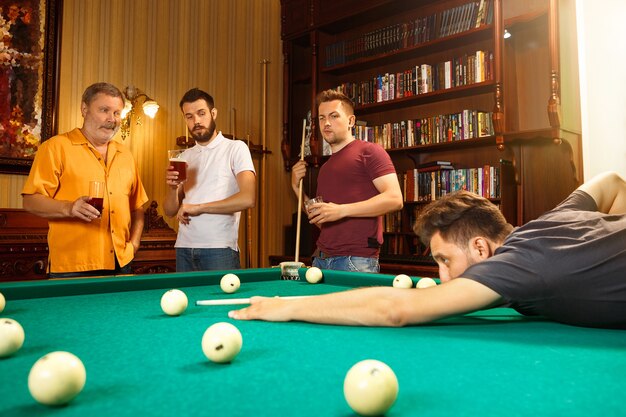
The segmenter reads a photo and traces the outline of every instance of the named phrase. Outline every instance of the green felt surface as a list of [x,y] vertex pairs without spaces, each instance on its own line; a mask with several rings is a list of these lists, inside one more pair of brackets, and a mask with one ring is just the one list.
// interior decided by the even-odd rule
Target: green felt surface
[[[308,416],[354,416],[343,398],[342,385],[347,370],[358,361],[370,358],[384,361],[395,370],[400,386],[399,398],[387,416],[611,416],[624,414],[623,394],[626,390],[626,333],[618,330],[585,329],[522,317],[508,309],[496,309],[425,326],[402,328],[364,328],[294,323],[238,322],[226,318],[231,306],[201,307],[192,305],[198,299],[249,297],[253,295],[304,295],[348,290],[351,286],[390,285],[393,276],[325,272],[325,284],[311,285],[304,282],[281,281],[276,269],[241,271],[242,287],[236,294],[223,294],[217,284],[223,273],[169,274],[154,276],[31,283],[0,283],[0,292],[7,294],[8,306],[0,316],[18,320],[27,332],[24,347],[13,356],[0,360],[0,416]],[[36,404],[26,389],[29,369],[38,358],[54,350],[68,350],[81,358],[88,372],[85,390],[68,406],[54,409]],[[210,363],[201,352],[201,338],[207,326],[224,320],[237,325],[243,336],[243,350],[231,364],[221,365]],[[182,288],[191,300],[187,312],[178,318],[162,314],[159,303],[165,289]]]

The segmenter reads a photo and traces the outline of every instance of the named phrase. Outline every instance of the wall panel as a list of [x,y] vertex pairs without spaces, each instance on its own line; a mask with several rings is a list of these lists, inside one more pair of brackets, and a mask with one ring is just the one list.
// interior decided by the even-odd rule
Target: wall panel
[[[280,2],[275,0],[64,0],[60,77],[59,131],[64,132],[82,124],[80,113],[80,95],[86,86],[97,81],[112,82],[122,89],[131,84],[148,93],[162,107],[154,120],[141,116],[141,125],[132,124],[130,137],[125,140],[135,156],[150,200],[162,201],[166,190],[164,179],[167,149],[175,147],[175,138],[185,134],[183,119],[177,104],[186,89],[198,86],[214,96],[218,110],[217,127],[225,133],[231,133],[234,126],[239,137],[249,137],[256,144],[260,143],[262,120],[262,60],[268,60],[267,148],[273,153],[267,157],[267,196],[262,220],[266,222],[267,236],[258,237],[259,207],[255,208],[253,216],[253,242],[266,241],[260,262],[257,248],[252,248],[254,266],[267,265],[267,254],[282,253],[283,224],[290,223],[291,213],[295,208],[295,200],[289,186],[289,175],[283,171],[280,152],[282,63],[280,32]],[[21,207],[20,192],[25,176],[0,175],[0,207]]]

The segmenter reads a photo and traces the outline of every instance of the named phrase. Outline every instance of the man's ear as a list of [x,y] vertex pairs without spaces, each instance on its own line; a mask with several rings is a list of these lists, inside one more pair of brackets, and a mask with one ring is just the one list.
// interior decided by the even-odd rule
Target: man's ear
[[470,239],[469,247],[475,256],[482,260],[489,258],[493,255],[491,247],[488,240],[486,238],[479,236]]
[[356,121],[356,119],[355,115],[352,115],[348,117],[348,127],[351,128],[355,125]]
[[83,102],[81,102],[81,116],[84,118],[86,114],[87,109],[87,105]]
[[211,109],[211,114],[213,119],[216,119],[217,115],[217,110],[218,109],[215,108]]

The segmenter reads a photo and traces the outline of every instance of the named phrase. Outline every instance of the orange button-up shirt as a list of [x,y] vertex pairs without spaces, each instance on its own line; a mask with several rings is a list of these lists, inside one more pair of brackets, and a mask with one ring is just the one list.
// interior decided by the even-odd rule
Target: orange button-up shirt
[[21,194],[41,194],[57,200],[73,201],[82,196],[87,196],[89,192],[89,182],[95,180],[105,182],[105,192],[103,209],[100,218],[87,222],[77,219],[67,219],[49,220],[48,244],[49,248],[49,271],[54,273],[75,272],[106,269],[110,270],[115,269],[115,255],[121,267],[127,264],[134,258],[134,250],[130,240],[131,212],[142,207],[148,199],[130,150],[120,143],[113,141],[108,142],[107,160],[106,164],[99,152],[87,140],[79,128],[56,136],[42,143],[37,152],[28,178]]

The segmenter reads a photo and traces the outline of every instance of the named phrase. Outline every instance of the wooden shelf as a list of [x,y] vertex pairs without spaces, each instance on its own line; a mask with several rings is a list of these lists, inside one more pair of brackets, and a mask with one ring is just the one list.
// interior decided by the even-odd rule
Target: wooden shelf
[[383,63],[387,65],[430,54],[439,51],[471,44],[480,41],[488,40],[492,35],[493,29],[493,25],[484,25],[484,26],[460,33],[411,46],[371,56],[359,58],[346,63],[328,67],[323,67],[319,72],[337,75],[346,74],[352,72],[375,67]]
[[483,82],[477,83],[441,90],[386,101],[362,105],[355,108],[355,114],[360,115],[369,114],[375,112],[387,111],[406,107],[426,104],[440,101],[472,96],[480,94],[486,94],[492,92],[495,85],[494,81],[491,80]]
[[476,138],[431,144],[412,146],[413,147],[394,148],[386,149],[387,152],[391,154],[413,152],[435,152],[445,150],[465,149],[467,148],[487,146],[491,145],[495,147],[496,145],[496,140],[494,136],[488,136],[490,137]]

